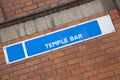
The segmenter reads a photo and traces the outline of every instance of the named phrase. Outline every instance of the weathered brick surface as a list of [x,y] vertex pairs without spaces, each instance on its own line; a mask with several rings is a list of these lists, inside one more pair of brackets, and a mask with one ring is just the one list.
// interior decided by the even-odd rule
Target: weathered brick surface
[[4,17],[2,13],[2,10],[0,8],[0,22],[1,24],[4,20]]
[[[77,1],[75,0],[1,0],[1,5],[3,8],[5,14],[5,18],[6,16],[7,20],[11,20],[25,16],[36,13],[35,11],[40,12],[48,9],[53,8],[57,6],[63,5],[69,3],[74,2],[72,1]],[[0,9],[0,22],[0,23],[4,22],[4,19],[2,15],[1,14],[2,13]]]
[[[69,23],[59,27],[42,31],[29,36],[26,36],[22,38],[11,41],[1,44],[0,45],[0,80],[120,80],[120,22],[118,21],[120,18],[120,17],[119,13],[117,9],[113,9],[113,10],[95,15],[87,18]],[[18,62],[8,65],[6,65],[5,60],[5,59],[2,47],[5,45],[7,45],[31,38],[39,35],[46,34],[46,33],[61,29],[61,28],[65,28],[75,24],[83,22],[89,20],[106,15],[106,14],[110,14],[116,30],[116,32],[109,34],[96,38],[86,41],[79,43],[63,48],[53,51],[40,55],[34,57]],[[27,2],[30,0],[21,0],[21,2]],[[34,0],[34,3],[39,2],[41,1],[39,0]],[[14,2],[14,4],[18,4],[19,0],[15,0],[18,1],[18,2]],[[53,0],[52,3],[53,3],[59,0]],[[27,4],[31,4],[31,1],[30,3]],[[5,3],[6,0],[4,0]]]

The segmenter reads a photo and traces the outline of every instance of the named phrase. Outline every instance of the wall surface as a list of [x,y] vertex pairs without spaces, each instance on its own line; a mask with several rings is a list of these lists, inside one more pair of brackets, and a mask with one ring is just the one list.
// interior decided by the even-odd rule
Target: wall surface
[[118,9],[120,9],[120,0],[115,0],[115,3]]
[[[63,5],[69,3],[76,1],[77,0],[1,0],[1,5],[5,14],[6,20],[7,22],[7,20],[11,20],[22,17],[26,16],[39,12],[47,10],[55,7]],[[87,0],[83,0],[85,1]]]
[[[0,44],[0,79],[3,80],[120,80],[120,15],[120,11],[116,9],[114,9],[109,11],[100,13],[83,19],[81,20],[76,20],[61,26],[52,28],[46,30],[40,31],[36,33],[29,36],[25,36],[21,38],[17,38],[17,39]],[[110,14],[116,30],[116,32],[109,34],[96,38],[86,41],[73,45],[47,53],[34,57],[18,62],[8,65],[6,65],[5,59],[2,47],[16,42],[24,40],[40,35],[67,27],[71,26],[72,25],[86,21],[102,16],[106,15],[109,14]],[[11,28],[11,30],[13,29],[15,28]],[[16,34],[13,36],[17,36]],[[35,26],[31,24],[30,24],[30,25]],[[24,24],[27,25],[29,25],[28,24]],[[21,25],[23,24],[18,24]],[[105,26],[108,27],[110,26]]]
[[[2,17],[6,19],[2,19],[0,18],[1,19],[0,22],[1,23],[12,20],[23,17],[33,14],[44,11],[50,9],[60,6],[70,3],[77,1],[79,1],[79,3],[82,3],[90,1],[97,1],[101,2],[104,7],[105,10],[109,10],[114,8],[117,7],[120,9],[120,1],[118,0],[0,0],[0,6],[1,6],[3,10],[2,13],[5,15]],[[113,3],[115,2],[116,4]],[[94,6],[93,9],[95,8]]]
[[[62,26],[62,25],[76,20],[80,20],[87,17],[97,14],[101,12],[107,11],[106,10],[107,8],[103,6],[109,3],[107,3],[103,5],[101,1],[99,0],[94,0],[96,1],[92,1],[88,3],[84,4],[74,7],[64,10],[48,15],[34,19],[27,21],[25,21],[25,22],[13,25],[6,28],[0,29],[0,39],[1,37],[0,43],[1,43],[11,40],[22,37],[24,36],[33,34],[40,31],[55,27]],[[111,7],[108,9],[112,8],[114,7]]]
[[[44,16],[20,23],[12,25],[8,27],[0,29],[0,80],[120,80],[120,10],[115,8],[117,3],[118,8],[119,6],[119,0],[96,0],[77,6],[57,12]],[[48,33],[68,27],[80,23],[96,18],[103,16],[109,14],[115,27],[116,31],[116,32],[112,33],[99,37],[82,42],[66,47],[40,55],[27,59],[14,63],[7,65],[5,60],[5,56],[3,50],[3,46],[9,45],[17,42],[26,40],[37,36],[44,35]],[[39,12],[39,11],[54,7],[68,3],[70,3],[77,0],[0,0],[2,4],[2,7],[0,10],[0,23],[1,23],[7,20],[11,20],[17,18],[18,18],[32,14],[35,10]],[[2,8],[5,12],[5,14],[2,13]],[[104,27],[108,27],[110,26],[106,26]],[[84,1],[86,0],[81,0]]]
[[77,0],[66,0],[68,1],[60,0],[1,0],[2,5],[5,13],[5,15],[7,18],[8,19],[12,19],[24,16],[26,16],[34,13],[33,12],[32,10],[36,11],[40,10],[40,11],[55,7],[59,5],[61,5],[75,1]]

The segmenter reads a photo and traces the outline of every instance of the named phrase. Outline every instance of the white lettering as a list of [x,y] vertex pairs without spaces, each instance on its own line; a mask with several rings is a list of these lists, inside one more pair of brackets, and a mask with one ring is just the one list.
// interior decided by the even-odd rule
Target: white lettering
[[64,40],[59,40],[49,43],[45,44],[46,48],[50,48],[61,45],[61,44],[65,44],[68,43],[68,39],[66,38],[62,39]]
[[78,34],[76,35],[68,37],[70,38],[70,42],[71,41],[77,40],[83,38],[82,34]]

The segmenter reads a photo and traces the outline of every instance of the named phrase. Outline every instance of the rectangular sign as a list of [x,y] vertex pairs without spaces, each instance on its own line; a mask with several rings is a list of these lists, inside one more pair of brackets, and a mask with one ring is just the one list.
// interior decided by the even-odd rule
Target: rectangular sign
[[46,52],[50,51],[63,47],[70,45],[87,40],[93,38],[107,34],[113,32],[115,32],[115,30],[109,15],[108,15],[95,19],[79,24],[72,26],[68,28],[63,29],[50,33],[40,36],[24,41],[14,44],[10,45],[4,47],[4,51],[7,64],[13,63],[27,58],[32,57],[37,55],[42,54]]

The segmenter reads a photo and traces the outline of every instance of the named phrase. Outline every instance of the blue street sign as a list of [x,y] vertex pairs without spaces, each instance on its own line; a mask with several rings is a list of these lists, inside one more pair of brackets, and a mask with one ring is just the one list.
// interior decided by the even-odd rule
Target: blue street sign
[[34,38],[21,42],[18,43],[20,44],[14,44],[6,47],[5,49],[5,53],[7,58],[7,62],[10,63],[16,62],[21,60],[24,59],[37,55],[42,54],[49,51],[57,49],[63,47],[80,42],[84,40],[98,36],[102,34],[100,27],[97,20],[94,20],[89,22],[81,24],[80,24],[67,28],[53,32],[42,36],[37,36],[39,37]]
[[7,47],[6,50],[7,55],[9,63],[10,62],[11,62],[21,59],[25,58],[25,56],[23,48],[22,43],[17,44],[12,46]]
[[100,35],[101,33],[101,31],[97,21],[96,20],[85,24],[79,25],[77,25],[71,28],[66,29],[53,33],[40,37],[30,40],[26,41],[25,44],[28,55],[28,56],[32,56],[36,54],[46,52],[46,51],[58,48],[64,46],[75,43],[76,42],[89,38]]

